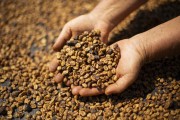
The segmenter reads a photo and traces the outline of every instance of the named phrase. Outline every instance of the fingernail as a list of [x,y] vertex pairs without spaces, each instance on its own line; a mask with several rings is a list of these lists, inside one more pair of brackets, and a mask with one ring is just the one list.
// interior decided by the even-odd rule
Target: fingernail
[[109,93],[104,93],[108,96],[112,94]]
[[53,50],[55,50],[55,44],[52,46]]
[[72,89],[72,94],[74,95],[78,95],[79,94],[77,90]]
[[112,93],[109,91],[105,91],[106,96],[107,95],[110,95]]

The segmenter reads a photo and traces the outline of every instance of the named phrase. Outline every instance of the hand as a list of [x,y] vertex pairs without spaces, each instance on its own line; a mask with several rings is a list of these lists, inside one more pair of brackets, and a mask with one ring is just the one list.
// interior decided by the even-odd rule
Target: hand
[[106,43],[108,38],[109,32],[115,27],[112,24],[105,20],[101,20],[97,15],[93,13],[88,13],[90,14],[82,15],[68,22],[64,27],[53,47],[56,51],[60,50],[66,42],[68,40],[72,37],[76,37],[75,36],[80,34],[84,32],[85,31],[90,31],[94,29],[97,29],[101,31],[101,40]]
[[120,93],[123,91],[136,80],[137,77],[140,69],[142,65],[144,58],[144,56],[141,52],[140,54],[141,49],[136,42],[133,41],[129,39],[125,39],[117,42],[118,46],[120,47],[121,57],[120,59],[117,67],[116,70],[117,75],[119,78],[117,82],[108,86],[105,91],[99,91],[98,89],[94,88],[83,88],[80,86],[72,87],[72,93],[75,95],[87,96],[91,96],[98,95],[104,93],[107,95],[113,94],[116,93]]
[[119,79],[118,79],[116,83],[110,85],[106,88],[105,93],[107,95],[118,93],[120,93],[122,92],[132,84],[136,79],[140,70],[142,65],[143,65],[145,59],[145,55],[140,51],[144,50],[142,49],[141,48],[136,40],[129,39],[125,39],[125,40],[118,41],[117,43],[120,48],[121,52],[120,50],[121,57],[119,61],[118,65],[116,69],[116,73]]
[[82,96],[89,96],[101,94],[104,92],[107,95],[115,93],[120,93],[124,90],[135,81],[138,75],[140,69],[144,62],[153,60],[158,59],[162,57],[168,56],[179,55],[180,51],[180,29],[177,29],[176,26],[180,25],[180,18],[179,16],[167,22],[153,28],[145,32],[136,35],[129,39],[122,40],[118,42],[117,43],[120,48],[121,56],[117,67],[116,72],[119,78],[117,82],[108,86],[105,91],[99,91],[95,88],[89,89],[90,88],[73,87],[72,92],[74,94],[79,94]]
[[[82,15],[72,20],[65,25],[63,29],[53,47],[56,51],[60,50],[66,42],[68,40],[72,37],[73,37],[82,33],[85,31],[90,31],[94,29],[97,29],[101,31],[101,40],[106,43],[108,39],[109,32],[114,28],[113,24],[103,19],[102,21],[101,18],[97,18],[100,16],[96,15],[96,11],[95,13],[91,13],[84,15]],[[53,59],[49,65],[50,72],[51,70],[53,73],[56,69],[58,65],[58,63],[57,59]],[[59,72],[54,78],[55,83],[56,82],[61,82],[63,78],[63,77]],[[76,87],[75,91],[77,89]]]

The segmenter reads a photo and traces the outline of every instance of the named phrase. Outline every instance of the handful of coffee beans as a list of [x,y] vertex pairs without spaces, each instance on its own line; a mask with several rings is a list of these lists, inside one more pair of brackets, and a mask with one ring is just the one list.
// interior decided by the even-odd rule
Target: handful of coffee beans
[[100,31],[98,30],[93,30],[90,32],[86,31],[80,35],[70,39],[63,48],[57,54],[57,58],[59,61],[59,65],[57,68],[58,71],[64,75],[63,83],[69,81],[70,85],[72,84],[76,86],[81,86],[85,88],[87,87],[89,88],[96,87],[94,88],[104,89],[109,85],[116,82],[117,81],[116,70],[117,65],[119,61],[120,55],[120,50],[117,44],[116,44],[112,47],[108,46],[101,41],[100,38]]

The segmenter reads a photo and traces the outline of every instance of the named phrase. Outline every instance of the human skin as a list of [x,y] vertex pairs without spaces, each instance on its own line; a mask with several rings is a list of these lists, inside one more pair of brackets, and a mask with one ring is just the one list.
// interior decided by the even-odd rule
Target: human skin
[[90,31],[94,29],[97,29],[101,31],[101,40],[106,43],[107,41],[108,36],[112,29],[127,16],[133,11],[141,5],[147,1],[145,0],[125,0],[127,1],[121,0],[101,0],[101,1],[90,13],[83,15],[80,16],[72,20],[65,24],[61,32],[54,45],[53,44],[53,49],[56,51],[60,50],[62,47],[66,42],[68,40],[72,37],[82,33],[82,32],[86,31]]
[[[176,27],[180,25],[180,16],[177,17],[167,22],[157,26],[145,32],[136,35],[126,40],[117,42],[121,50],[121,57],[118,65],[116,71],[117,75],[120,77],[116,83],[111,85],[106,88],[105,93],[107,95],[115,93],[120,93],[123,91],[136,80],[136,78],[141,67],[144,63],[164,57],[169,57],[173,56],[178,55],[180,54],[180,29]],[[123,41],[124,43],[125,44],[127,44],[126,48],[124,48]],[[128,64],[125,63],[128,61]]]
[[[71,86],[73,95],[90,96],[106,93],[104,94],[108,95],[116,93],[120,93],[123,91],[135,81],[137,77],[142,65],[147,62],[162,57],[167,56],[176,55],[180,53],[180,29],[177,28],[177,26],[180,26],[180,17],[171,20],[158,26],[147,31],[136,35],[131,38],[118,41],[117,43],[120,48],[121,52],[121,57],[119,61],[118,65],[116,69],[116,73],[119,78],[117,82],[108,86],[105,90],[99,90],[95,88],[83,88],[80,86]],[[84,31],[87,30],[97,29],[104,30],[101,35],[104,42],[106,42],[107,37],[110,31],[125,17],[131,12],[142,4],[144,3],[135,1],[128,0],[126,1],[130,3],[128,5],[124,4],[122,6],[123,1],[119,0],[119,1],[114,0],[110,0],[107,2],[103,1],[91,12],[88,14],[75,19],[69,22],[72,24],[67,23],[68,27],[65,25],[63,29],[54,46],[54,50],[60,50],[66,41],[72,36],[79,34]],[[50,65],[50,71],[54,71],[58,65],[57,60],[53,60]],[[57,82],[62,82],[63,77],[60,73],[55,76],[54,80]],[[100,15],[97,14],[102,12],[104,11],[102,19],[97,19]],[[86,19],[87,21],[84,26],[81,22]],[[68,32],[64,32],[70,27]],[[95,19],[89,19],[85,17],[93,18]],[[109,8],[106,12],[105,8]],[[91,22],[96,19],[98,21]],[[92,23],[94,24],[89,24],[88,21]],[[120,3],[121,7],[117,5]],[[113,6],[112,8],[108,6]],[[108,3],[108,2],[112,2],[113,3]],[[108,15],[111,13],[111,16]]]

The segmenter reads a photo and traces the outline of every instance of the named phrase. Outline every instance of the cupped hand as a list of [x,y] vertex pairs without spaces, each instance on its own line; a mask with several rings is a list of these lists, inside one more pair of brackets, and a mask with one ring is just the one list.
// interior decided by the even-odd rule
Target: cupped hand
[[89,14],[82,15],[70,21],[66,24],[65,25],[57,39],[53,47],[54,50],[57,51],[61,49],[66,42],[68,40],[72,37],[76,37],[75,36],[80,34],[84,32],[85,31],[90,31],[94,29],[97,29],[101,31],[101,40],[105,43],[107,42],[109,33],[114,28],[113,24],[108,22],[109,21],[103,20],[102,20],[99,18],[94,14],[89,13]]
[[[59,51],[63,46],[66,42],[68,40],[72,37],[76,37],[75,36],[80,34],[84,32],[85,31],[90,31],[96,29],[101,31],[101,40],[105,43],[107,42],[109,34],[114,27],[113,23],[109,23],[109,22],[105,20],[100,18],[99,16],[94,13],[88,13],[90,14],[82,15],[70,21],[65,25],[57,39],[54,45],[53,44],[53,48],[55,51]],[[58,60],[55,58],[50,62],[49,67],[50,71],[54,72],[55,71],[56,71],[58,64]],[[63,78],[63,77],[59,72],[54,78],[53,80],[56,82],[61,82]],[[75,91],[76,91],[81,87],[75,87]],[[97,89],[92,89],[93,91]]]
[[[113,94],[120,93],[130,86],[136,79],[138,75],[140,69],[143,63],[144,59],[144,57],[142,53],[141,52],[140,48],[137,43],[128,39],[126,39],[124,40],[118,41],[117,43],[120,49],[121,58],[120,59],[118,65],[116,69],[116,73],[119,79],[118,79],[116,83],[110,85],[103,91],[102,89],[101,91],[95,88],[83,88],[80,86],[72,87],[72,93],[75,95],[88,96],[92,96],[101,94],[105,93],[107,95]],[[114,45],[113,43],[112,47]]]

